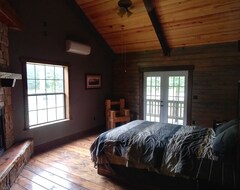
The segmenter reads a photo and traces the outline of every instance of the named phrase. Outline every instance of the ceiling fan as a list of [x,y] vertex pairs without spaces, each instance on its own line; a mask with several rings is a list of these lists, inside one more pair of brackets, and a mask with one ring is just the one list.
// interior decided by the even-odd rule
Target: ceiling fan
[[132,7],[132,1],[130,0],[119,0],[118,2],[119,10],[118,15],[121,17],[123,17],[126,13],[128,17],[132,15],[133,14],[129,9],[133,8]]

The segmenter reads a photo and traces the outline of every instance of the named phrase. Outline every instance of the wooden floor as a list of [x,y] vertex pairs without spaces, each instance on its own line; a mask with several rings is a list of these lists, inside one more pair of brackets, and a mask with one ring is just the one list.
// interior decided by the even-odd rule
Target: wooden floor
[[40,190],[53,189],[86,190],[84,189],[93,190],[118,190],[135,189],[125,182],[124,184],[118,183],[120,182],[113,181],[108,178],[98,175],[96,170],[91,160],[90,155],[89,148],[97,135],[92,135],[84,138],[80,139],[43,153],[33,156],[32,158],[22,171],[12,187],[11,190]]
[[[134,176],[135,181],[128,178],[124,181],[114,180],[97,174],[97,169],[94,168],[94,164],[91,160],[89,148],[100,132],[98,134],[90,135],[78,139],[69,143],[33,156],[23,169],[19,176],[10,190],[39,190],[54,189],[67,190],[65,189],[74,190],[144,190],[168,190],[172,187],[171,189],[178,189],[178,184],[182,184],[185,190],[203,189],[206,190],[204,182],[202,185],[203,188],[197,188],[196,184],[188,183],[191,185],[187,187],[185,181],[178,181],[182,183],[175,183],[177,179],[169,178],[161,178],[160,182],[156,187],[151,183],[146,183],[138,178],[138,177],[142,175]],[[153,178],[148,175],[147,179]],[[212,186],[210,186],[212,190]]]

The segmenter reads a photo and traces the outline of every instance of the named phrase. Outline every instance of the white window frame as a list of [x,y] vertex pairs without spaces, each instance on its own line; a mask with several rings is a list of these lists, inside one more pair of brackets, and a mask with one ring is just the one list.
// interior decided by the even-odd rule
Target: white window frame
[[[25,68],[24,72],[25,94],[25,109],[26,129],[30,129],[34,128],[53,124],[57,122],[60,122],[65,121],[69,119],[69,93],[68,66],[65,64],[61,64],[53,62],[40,61],[36,61],[26,60],[24,63]],[[59,91],[59,93],[55,88],[54,92],[47,92],[46,87],[45,85],[45,92],[43,92],[37,93],[35,90],[35,93],[28,93],[28,81],[27,68],[27,64],[31,64],[39,66],[44,66],[45,72],[46,75],[46,68],[52,67],[53,68],[59,68],[59,67],[63,69],[63,79],[55,79],[56,75],[54,75],[54,79],[51,80],[54,81],[55,87],[56,85],[56,81],[63,81],[63,91]],[[47,117],[47,121],[42,122],[39,120],[36,121],[38,122],[31,125],[30,126],[30,122],[29,117],[31,116],[30,113],[32,110],[28,109],[30,108],[29,97],[36,97],[36,103],[39,96],[40,98],[41,96],[47,98],[51,97],[49,96],[55,97],[55,105],[53,100],[52,104],[53,102],[53,106],[51,109],[48,104],[44,109],[39,109],[37,102],[36,105],[36,110],[34,110],[36,112],[36,118],[39,111],[40,110],[44,110],[49,114],[48,110],[53,110],[55,109],[56,114],[56,118],[53,120],[49,120]],[[58,118],[57,111],[57,110],[61,108],[62,105],[63,109],[63,117]],[[57,97],[61,97],[62,94],[63,96],[63,102],[60,107],[57,102],[56,103]],[[40,79],[46,82],[48,80],[47,78],[45,74],[45,78]],[[35,75],[35,79],[31,79],[34,80],[38,80]],[[35,88],[36,90],[36,85]]]

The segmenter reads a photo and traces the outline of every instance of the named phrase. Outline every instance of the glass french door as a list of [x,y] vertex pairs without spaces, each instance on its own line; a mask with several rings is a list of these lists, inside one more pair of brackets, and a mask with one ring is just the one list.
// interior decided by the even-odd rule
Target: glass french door
[[144,119],[148,121],[155,121],[164,123],[181,124],[185,125],[187,120],[186,116],[187,110],[186,111],[187,105],[187,87],[188,71],[163,71],[159,72],[145,72],[144,75]]

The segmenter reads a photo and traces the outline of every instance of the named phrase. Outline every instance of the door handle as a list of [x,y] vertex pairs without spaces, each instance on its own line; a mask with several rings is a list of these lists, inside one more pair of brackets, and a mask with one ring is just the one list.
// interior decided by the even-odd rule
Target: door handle
[[163,101],[160,101],[160,107],[163,107],[164,106]]

